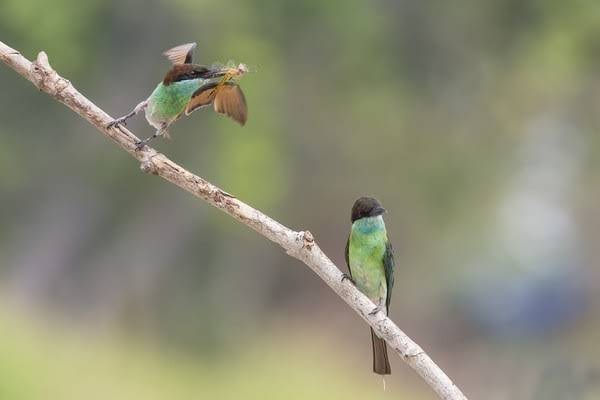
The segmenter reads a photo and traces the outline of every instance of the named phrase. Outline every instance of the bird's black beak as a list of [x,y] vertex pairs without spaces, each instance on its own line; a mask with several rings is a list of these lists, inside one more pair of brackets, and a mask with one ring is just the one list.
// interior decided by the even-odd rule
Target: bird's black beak
[[387,210],[381,206],[377,206],[379,207],[374,208],[372,212],[374,216],[378,216],[383,214],[387,212]]

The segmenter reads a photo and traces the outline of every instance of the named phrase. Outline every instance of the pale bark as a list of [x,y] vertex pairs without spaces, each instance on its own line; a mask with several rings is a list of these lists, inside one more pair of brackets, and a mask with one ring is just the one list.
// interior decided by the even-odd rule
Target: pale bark
[[460,390],[420,347],[398,328],[393,321],[380,312],[374,315],[369,314],[376,306],[360,292],[348,280],[342,281],[343,274],[323,252],[319,247],[309,231],[296,231],[292,230],[175,163],[162,154],[147,146],[140,150],[136,150],[137,137],[125,128],[106,128],[107,124],[112,121],[111,117],[75,89],[71,83],[52,69],[44,52],[40,52],[35,62],[30,62],[17,51],[0,42],[0,60],[30,81],[40,90],[45,92],[84,118],[98,130],[139,161],[142,170],[159,176],[209,203],[270,240],[280,245],[289,255],[302,261],[333,289],[344,301],[370,325],[407,364],[416,371],[441,399],[450,400],[467,399]]

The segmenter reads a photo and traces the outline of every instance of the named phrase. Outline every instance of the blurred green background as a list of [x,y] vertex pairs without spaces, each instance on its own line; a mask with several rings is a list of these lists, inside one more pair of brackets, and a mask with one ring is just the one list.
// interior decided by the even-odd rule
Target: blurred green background
[[[600,246],[600,173],[600,2],[589,0],[404,1],[226,0],[78,1],[4,0],[0,4],[0,39],[30,58],[45,49],[53,66],[94,102],[116,118],[147,96],[169,67],[160,52],[179,43],[198,41],[196,60],[201,63],[243,61],[255,69],[241,81],[249,104],[249,121],[245,128],[206,110],[172,126],[173,141],[157,140],[154,145],[169,157],[294,229],[311,229],[325,252],[341,267],[353,199],[366,194],[378,197],[389,211],[385,219],[396,250],[397,270],[391,317],[414,338],[472,399],[597,399],[600,395]],[[6,67],[0,65],[0,399],[307,399],[385,398],[434,399],[434,395],[396,355],[391,357],[393,373],[384,392],[381,378],[372,374],[368,328],[317,277],[280,249],[214,209],[157,178],[141,173],[136,163],[81,119]],[[153,133],[141,115],[128,125],[141,138]]]

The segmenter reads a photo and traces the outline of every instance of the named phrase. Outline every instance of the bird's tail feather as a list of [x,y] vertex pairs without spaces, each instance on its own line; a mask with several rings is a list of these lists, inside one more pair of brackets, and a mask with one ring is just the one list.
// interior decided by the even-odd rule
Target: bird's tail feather
[[378,374],[383,375],[387,375],[391,374],[391,370],[388,358],[386,342],[382,339],[377,336],[371,328],[371,332],[373,355],[373,371]]

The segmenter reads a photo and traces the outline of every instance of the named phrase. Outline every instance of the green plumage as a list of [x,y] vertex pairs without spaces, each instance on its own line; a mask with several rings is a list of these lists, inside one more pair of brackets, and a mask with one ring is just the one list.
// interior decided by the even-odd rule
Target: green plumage
[[358,289],[368,297],[376,304],[385,304],[387,308],[391,294],[391,287],[388,283],[389,278],[393,279],[390,268],[386,266],[387,251],[391,253],[384,222],[381,216],[358,219],[353,223],[348,242],[348,264],[353,279]]
[[174,82],[166,86],[161,81],[157,86],[148,99],[148,104],[146,110],[146,117],[155,127],[160,128],[160,124],[165,123],[170,124],[180,116],[184,111],[194,92],[203,85],[211,80],[201,79],[195,79],[185,80]]

